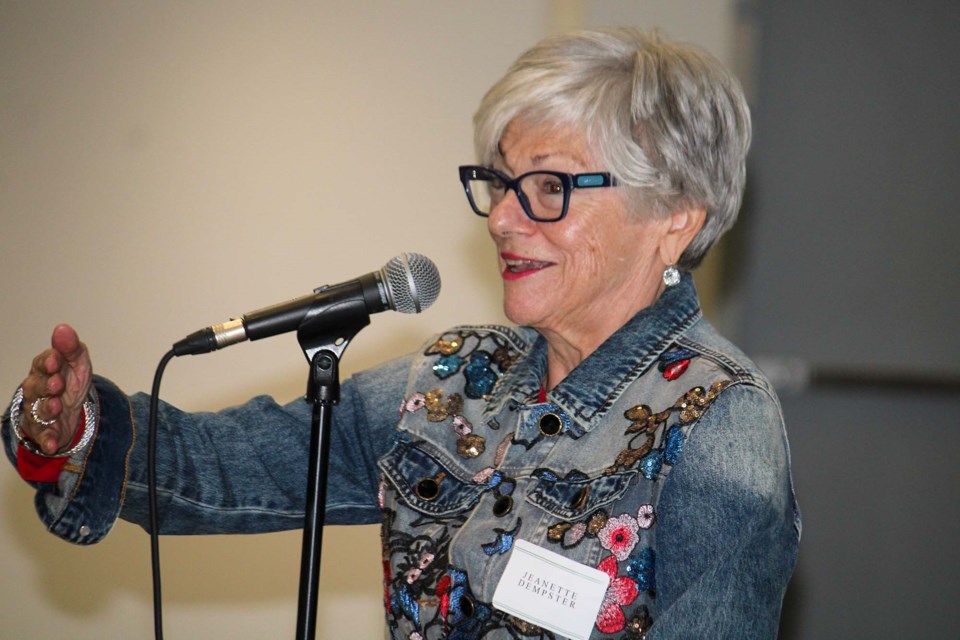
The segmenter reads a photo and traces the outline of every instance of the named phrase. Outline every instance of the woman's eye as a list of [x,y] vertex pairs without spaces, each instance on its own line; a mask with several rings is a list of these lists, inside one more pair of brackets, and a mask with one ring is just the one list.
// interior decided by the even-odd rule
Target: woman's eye
[[550,194],[559,194],[563,192],[563,188],[561,183],[556,180],[548,180],[543,183],[544,192]]
[[563,185],[559,180],[552,176],[542,176],[538,182],[538,192],[542,195],[550,196],[557,195],[562,195],[563,191]]

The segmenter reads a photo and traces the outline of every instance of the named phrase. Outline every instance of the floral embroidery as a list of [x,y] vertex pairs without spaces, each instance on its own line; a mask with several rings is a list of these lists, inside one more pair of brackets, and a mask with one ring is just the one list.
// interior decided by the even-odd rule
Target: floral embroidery
[[601,509],[592,514],[586,519],[576,523],[564,522],[558,523],[548,528],[547,533],[547,540],[552,543],[560,544],[562,549],[569,549],[575,547],[586,537],[593,538],[599,537],[601,531],[607,524],[609,517],[605,510]]
[[675,425],[668,430],[665,437],[666,443],[664,447],[664,459],[666,463],[673,465],[677,463],[682,453],[683,444],[685,440],[685,436],[680,427]]
[[[686,435],[680,428],[699,419],[721,391],[733,382],[728,380],[713,383],[708,391],[698,386],[685,393],[667,410],[655,413],[646,405],[638,405],[626,411],[623,415],[631,422],[624,433],[629,439],[625,448],[620,452],[612,465],[603,471],[607,475],[639,465],[641,473],[649,480],[656,480],[661,472],[664,463],[674,465],[679,461]],[[678,418],[678,423],[670,427],[662,437],[662,442],[657,446],[657,433],[675,413]]]
[[508,434],[500,443],[497,448],[495,453],[494,464],[495,466],[499,466],[504,460],[507,450],[511,444],[512,436]]
[[701,387],[696,387],[688,392],[673,405],[673,409],[680,409],[680,424],[685,425],[698,420],[720,392],[733,382],[729,380],[715,382],[711,385],[709,390],[705,390]]
[[586,533],[587,527],[586,522],[578,522],[567,528],[563,535],[563,539],[560,545],[564,548],[571,548],[577,545],[582,540]]
[[642,474],[649,480],[655,480],[659,475],[662,469],[663,463],[663,451],[658,449],[650,452],[641,459],[639,467]]
[[680,377],[686,370],[691,362],[689,359],[685,359],[668,366],[663,371],[663,377],[668,380],[674,380]]
[[408,588],[408,585],[403,585],[399,590],[395,591],[391,600],[392,609],[400,611],[418,627],[420,626],[420,621],[419,612],[420,614],[419,604]]
[[508,531],[498,528],[494,528],[494,532],[498,534],[494,542],[482,544],[481,548],[487,556],[492,556],[496,554],[504,554],[512,548],[515,538],[521,527],[521,520],[519,519],[512,530]]
[[444,402],[443,397],[443,392],[439,389],[435,389],[425,394],[424,401],[427,411],[427,419],[431,422],[442,422],[452,415],[459,414],[463,412],[463,397],[456,393],[452,394]]
[[689,365],[692,358],[698,355],[695,351],[683,348],[678,348],[664,353],[659,357],[658,368],[664,378],[671,381],[677,379],[685,372]]
[[382,532],[385,598],[385,607],[389,618],[407,620],[422,633],[433,624],[438,624],[438,613],[434,610],[431,618],[425,619],[425,611],[429,611],[439,604],[435,595],[437,582],[446,574],[445,562],[437,562],[438,558],[446,559],[450,540],[449,534],[445,531],[438,534],[434,531],[417,536],[394,530],[393,525],[396,513],[385,507]]
[[453,424],[454,430],[458,435],[463,436],[470,434],[472,431],[472,426],[468,420],[463,415],[455,415],[453,419]]
[[485,630],[484,626],[491,617],[492,609],[488,606],[476,600],[469,586],[467,576],[462,570],[450,568],[448,574],[450,578],[446,619],[452,628],[449,639],[473,640],[481,638]]
[[439,358],[432,368],[435,374],[441,379],[445,379],[458,372],[462,366],[463,361],[461,357],[455,354]]
[[414,412],[423,408],[426,404],[425,394],[419,392],[414,394],[406,401],[405,407],[407,412]]
[[438,353],[447,356],[457,353],[459,351],[463,344],[462,336],[449,340],[439,339],[425,351],[426,356]]
[[597,535],[602,547],[610,551],[620,561],[625,560],[629,555],[639,540],[638,533],[638,524],[635,518],[627,514],[609,519]]
[[655,431],[670,418],[671,413],[670,409],[654,414],[647,405],[638,405],[626,411],[623,415],[632,422],[625,431],[625,435],[631,436],[626,447],[618,455],[613,465],[605,470],[604,474],[611,474],[623,469],[627,469],[632,467],[652,450],[655,442]]
[[655,514],[653,504],[644,504],[639,507],[637,517],[638,526],[642,529],[647,529],[651,528],[655,521]]
[[[509,626],[515,628],[520,635],[524,637],[543,637],[544,631],[541,627],[509,615],[505,617]],[[553,638],[553,634],[548,634],[548,638]]]
[[[468,330],[462,330],[454,334],[445,334],[426,349],[425,355],[441,355],[432,366],[433,373],[440,379],[446,379],[461,371],[466,380],[463,392],[468,398],[475,399],[482,398],[490,394],[499,378],[497,371],[504,372],[521,356],[503,338],[493,334]],[[492,354],[478,347],[486,341],[491,341],[496,345]],[[473,347],[465,347],[470,342]]]
[[622,607],[631,603],[636,599],[639,593],[635,582],[627,576],[617,576],[617,558],[611,555],[603,559],[596,568],[610,576],[610,583],[604,596],[596,622],[597,629],[603,633],[611,634],[623,630],[626,625],[626,619]]
[[483,484],[487,483],[495,473],[497,473],[494,467],[486,467],[472,477],[471,481],[478,484]]
[[494,362],[502,372],[507,371],[513,363],[519,359],[520,354],[511,350],[505,346],[499,346],[494,352],[492,357]]
[[653,432],[670,417],[670,410],[663,411],[655,414],[651,411],[650,407],[645,405],[639,405],[627,410],[623,415],[632,422],[624,433]]
[[474,434],[470,434],[457,439],[457,451],[458,455],[464,458],[474,458],[479,456],[485,451],[485,438]]
[[643,640],[653,623],[646,605],[640,605],[635,611],[626,626],[626,638],[629,640]]
[[626,566],[626,573],[636,581],[638,587],[641,591],[654,592],[656,588],[655,573],[655,553],[653,549],[648,547],[631,557]]
[[468,379],[464,391],[466,397],[474,399],[483,398],[491,392],[498,379],[497,375],[490,366],[492,359],[490,354],[484,351],[475,351],[470,358],[470,362],[464,370],[464,376]]
[[438,599],[440,604],[439,608],[441,616],[446,619],[448,615],[449,603],[449,595],[448,593],[449,587],[452,581],[449,574],[445,575],[439,580],[435,589],[435,594]]
[[606,523],[609,517],[606,511],[601,509],[594,513],[587,522],[587,533],[593,537],[597,536],[599,532]]
[[474,458],[479,456],[485,451],[485,438],[472,433],[473,429],[468,419],[462,415],[464,401],[460,394],[455,393],[444,399],[443,390],[435,389],[424,394],[420,393],[413,394],[405,405],[407,411],[416,411],[424,407],[427,411],[427,421],[432,422],[443,422],[452,416],[452,427],[457,436],[457,453],[464,458]]

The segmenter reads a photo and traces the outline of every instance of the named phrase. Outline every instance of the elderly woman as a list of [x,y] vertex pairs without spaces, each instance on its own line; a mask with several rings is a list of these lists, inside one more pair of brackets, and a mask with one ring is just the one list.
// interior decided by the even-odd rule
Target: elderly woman
[[[593,638],[773,637],[797,549],[799,528],[780,407],[771,386],[751,362],[703,319],[689,271],[736,218],[744,185],[751,124],[738,82],[714,60],[698,50],[625,29],[554,36],[525,53],[486,95],[475,117],[478,165],[459,168],[472,211],[486,219],[501,267],[506,315],[520,328],[463,325],[432,338],[422,351],[346,380],[335,421],[328,485],[327,523],[382,523],[388,634],[394,638],[551,638],[568,634],[561,621],[567,614]],[[126,396],[107,379],[92,376],[89,354],[72,329],[62,324],[53,333],[52,348],[38,355],[12,406],[17,430],[4,423],[6,445],[24,477],[37,482],[39,513],[53,532],[84,545],[101,540],[118,517],[146,523],[145,458],[147,395]],[[216,414],[187,414],[163,404],[160,415],[161,532],[169,533],[260,532],[302,525],[309,409],[301,400],[284,406],[261,397]],[[544,579],[540,562],[569,565],[570,584]],[[45,458],[72,450],[68,464]]]

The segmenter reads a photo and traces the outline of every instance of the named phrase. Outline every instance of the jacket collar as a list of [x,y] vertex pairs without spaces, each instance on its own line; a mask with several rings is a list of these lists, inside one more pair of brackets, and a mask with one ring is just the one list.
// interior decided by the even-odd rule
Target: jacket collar
[[[564,380],[547,394],[547,402],[556,405],[575,421],[574,437],[590,431],[609,407],[613,405],[627,387],[647,370],[678,336],[701,318],[701,311],[692,276],[686,272],[677,286],[667,288],[654,304],[640,311],[575,368]],[[489,409],[498,412],[506,401],[525,404],[535,401],[546,371],[547,344],[543,336],[538,336],[529,353],[506,372],[494,392]]]

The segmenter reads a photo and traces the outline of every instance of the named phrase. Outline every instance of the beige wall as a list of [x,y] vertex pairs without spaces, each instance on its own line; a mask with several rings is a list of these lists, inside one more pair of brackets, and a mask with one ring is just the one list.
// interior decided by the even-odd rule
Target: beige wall
[[[709,2],[355,2],[161,2],[0,0],[0,292],[4,301],[0,387],[12,392],[56,322],[71,321],[92,349],[96,369],[131,391],[148,388],[157,361],[172,343],[193,329],[378,268],[399,251],[418,251],[435,259],[445,285],[440,301],[422,316],[377,316],[346,353],[344,365],[348,372],[415,348],[433,331],[456,322],[500,321],[497,274],[482,222],[470,215],[456,179],[455,165],[472,159],[470,117],[483,91],[521,50],[553,29],[620,22],[662,27],[672,37],[697,41],[728,62],[734,58],[732,0]],[[151,620],[148,537],[136,527],[121,522],[102,545],[76,548],[46,534],[34,515],[29,489],[8,469],[0,477],[0,638],[150,638]],[[293,636],[301,535],[297,532],[245,537],[164,538],[162,544],[166,636],[256,638]],[[218,408],[261,392],[287,399],[301,394],[307,368],[293,336],[285,336],[197,358],[176,359],[167,370],[162,396],[187,409]],[[377,528],[328,528],[325,538],[319,637],[378,637],[382,623]]]

